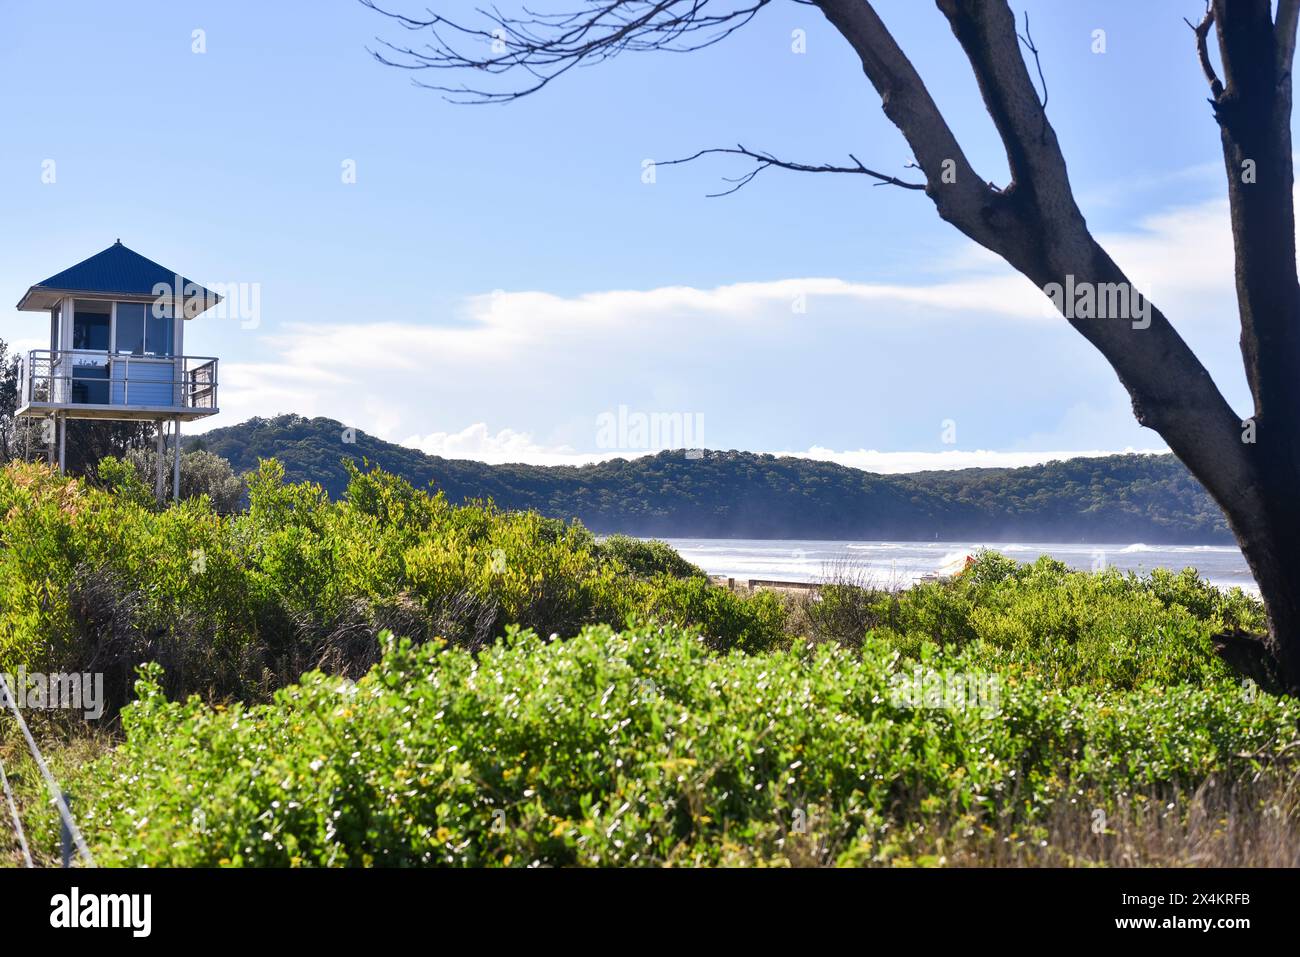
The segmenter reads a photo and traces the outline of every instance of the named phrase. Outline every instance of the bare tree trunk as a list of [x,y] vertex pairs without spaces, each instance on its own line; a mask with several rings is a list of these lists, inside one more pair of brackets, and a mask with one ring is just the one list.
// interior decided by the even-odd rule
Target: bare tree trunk
[[1240,671],[1266,687],[1283,689],[1300,695],[1300,476],[1289,459],[1283,455],[1282,460],[1261,465],[1260,473],[1262,509],[1245,515],[1229,515],[1229,522],[1261,592],[1268,618],[1269,632],[1267,641],[1262,644],[1248,635],[1222,635],[1219,642],[1219,652]]
[[[1243,446],[1259,491],[1260,504],[1251,510],[1224,506],[1231,525],[1262,593],[1269,619],[1269,650],[1279,684],[1300,694],[1300,283],[1297,279],[1291,131],[1292,72],[1299,5],[1293,0],[1280,0],[1276,23],[1268,0],[1215,0],[1196,31],[1199,58],[1210,89],[1214,116],[1219,125],[1231,213],[1243,361],[1254,404],[1254,416],[1243,425]],[[1207,50],[1209,30],[1216,25],[1224,79],[1216,75]],[[1244,668],[1253,673],[1267,663]]]

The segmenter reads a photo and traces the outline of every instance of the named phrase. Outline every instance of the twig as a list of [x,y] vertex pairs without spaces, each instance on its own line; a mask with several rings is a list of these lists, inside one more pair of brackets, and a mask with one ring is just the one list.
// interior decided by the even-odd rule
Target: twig
[[1032,40],[1030,29],[1028,10],[1024,12],[1024,34],[1016,34],[1020,40],[1034,56],[1036,67],[1043,93],[1039,106],[1045,111],[1048,101],[1048,90],[1040,59],[1040,52]]
[[773,167],[800,172],[851,174],[865,175],[879,181],[873,185],[890,185],[912,190],[926,190],[926,184],[901,180],[896,177],[867,168],[852,154],[848,154],[854,166],[838,166],[830,164],[813,165],[782,160],[768,153],[750,150],[739,144],[734,148],[713,148],[701,150],[690,156],[672,160],[661,161],[655,165],[674,165],[688,163],[710,154],[738,155],[754,160],[757,165],[743,176],[734,178],[724,177],[725,181],[736,184],[722,192],[706,194],[711,198],[729,195],[744,187],[766,168]]
[[1184,22],[1192,29],[1196,37],[1198,59],[1212,92],[1213,102],[1217,102],[1224,90],[1223,84],[1218,78],[1210,58],[1208,48],[1208,35],[1215,18],[1214,11],[1211,3],[1207,1],[1206,13],[1199,25],[1195,25],[1184,17]]
[[1029,13],[1025,10],[1024,17],[1024,35],[1017,33],[1017,37],[1029,50],[1033,55],[1042,91],[1042,97],[1040,101],[1040,109],[1043,115],[1040,136],[1040,142],[1046,142],[1046,118],[1045,113],[1049,95],[1044,73],[1042,68],[1039,50],[1033,42],[1029,21]]

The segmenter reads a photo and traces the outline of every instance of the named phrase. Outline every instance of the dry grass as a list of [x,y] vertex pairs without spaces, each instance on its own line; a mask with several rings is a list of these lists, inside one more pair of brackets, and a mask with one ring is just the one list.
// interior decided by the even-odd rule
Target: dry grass
[[[68,779],[66,769],[80,766],[101,756],[114,742],[114,736],[107,731],[78,720],[63,720],[28,713],[24,715],[56,780],[62,782]],[[0,754],[26,828],[43,815],[31,813],[38,804],[50,802],[49,794],[44,781],[12,716],[6,712],[0,719]],[[23,867],[24,863],[7,803],[0,794],[0,867]],[[60,867],[58,834],[36,834],[28,830],[27,839],[36,867]],[[76,818],[76,802],[73,794],[73,814]]]
[[882,619],[879,609],[882,598],[897,603],[897,594],[911,583],[895,577],[883,577],[872,570],[846,559],[838,559],[824,565],[822,577],[815,590],[786,594],[787,630],[815,641],[832,641],[851,647],[860,646],[867,632],[890,622]]
[[[819,834],[814,826],[808,834],[786,834],[780,855],[788,866],[813,867],[847,864],[865,866],[1016,867],[1245,867],[1292,868],[1300,866],[1300,775],[1292,768],[1283,773],[1264,773],[1254,779],[1229,783],[1211,777],[1192,792],[1167,791],[1125,797],[1103,811],[1100,799],[1059,802],[1037,825],[989,827],[959,815],[939,815],[923,819],[904,812],[911,820],[890,823],[868,842],[852,844]],[[734,862],[738,864],[756,863],[754,857],[741,853]]]

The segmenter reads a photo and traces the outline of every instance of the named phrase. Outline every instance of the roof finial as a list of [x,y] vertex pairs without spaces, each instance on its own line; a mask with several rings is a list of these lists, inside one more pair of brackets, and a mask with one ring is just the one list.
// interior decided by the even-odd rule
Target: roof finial
[[121,245],[121,242],[120,237],[116,239],[115,245]]

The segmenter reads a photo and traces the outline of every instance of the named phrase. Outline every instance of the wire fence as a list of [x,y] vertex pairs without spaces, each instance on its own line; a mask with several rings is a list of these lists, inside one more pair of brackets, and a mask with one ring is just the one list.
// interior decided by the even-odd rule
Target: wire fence
[[[58,785],[36,743],[11,693],[5,676],[0,673],[0,705],[7,705],[14,717],[48,789],[61,820],[63,866],[70,867],[73,847],[86,866],[95,866],[94,859],[69,809],[67,796]],[[34,864],[18,810],[2,761],[0,761],[0,778],[12,818],[25,865],[31,868]]]
[[12,818],[21,853],[25,866],[29,868],[34,867],[34,863],[26,839],[20,815],[4,768],[3,761],[0,759],[0,780]]

